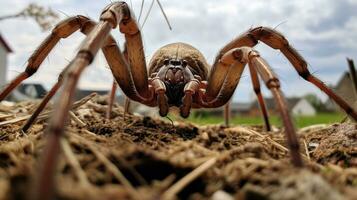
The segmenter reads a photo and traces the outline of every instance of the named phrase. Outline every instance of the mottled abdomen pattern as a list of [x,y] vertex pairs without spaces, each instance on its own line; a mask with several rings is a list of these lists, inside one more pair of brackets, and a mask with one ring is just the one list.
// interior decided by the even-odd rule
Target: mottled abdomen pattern
[[201,52],[192,46],[188,44],[182,43],[173,43],[164,46],[157,50],[153,56],[150,62],[149,67],[149,77],[153,73],[158,72],[160,68],[164,65],[164,60],[167,59],[186,60],[191,71],[195,75],[199,75],[203,80],[207,80],[208,76],[209,65],[204,57]]

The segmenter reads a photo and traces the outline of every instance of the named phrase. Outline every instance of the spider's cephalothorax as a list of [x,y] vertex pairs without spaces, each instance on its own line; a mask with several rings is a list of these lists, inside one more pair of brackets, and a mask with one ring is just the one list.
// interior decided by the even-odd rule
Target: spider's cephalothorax
[[171,106],[181,107],[182,106],[185,94],[185,88],[188,89],[189,82],[192,82],[196,80],[203,81],[207,79],[208,67],[206,60],[202,54],[197,49],[192,46],[188,44],[182,43],[173,43],[164,46],[159,49],[153,56],[149,66],[149,71],[150,77],[155,78],[159,78],[164,84],[166,89],[165,93],[168,99],[168,105]]

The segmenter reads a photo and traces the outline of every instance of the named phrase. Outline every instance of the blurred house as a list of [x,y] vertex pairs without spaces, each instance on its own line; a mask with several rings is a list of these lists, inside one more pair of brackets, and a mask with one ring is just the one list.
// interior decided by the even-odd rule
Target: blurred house
[[[42,84],[38,83],[22,83],[13,91],[12,92],[7,99],[7,100],[12,101],[17,101],[15,102],[21,101],[37,99],[41,99],[46,95],[48,91],[44,88]],[[81,89],[77,89],[74,95],[74,97],[75,101],[79,100],[93,93],[97,93],[99,95],[106,95],[108,94],[108,90],[101,90]],[[58,99],[62,91],[60,89],[56,94],[53,99]]]
[[[231,116],[243,115],[247,115],[250,114],[252,104],[250,103],[231,102],[230,107],[230,112]],[[193,112],[193,114],[196,116],[209,115],[219,116],[223,116],[224,108],[224,106],[221,106],[223,107],[204,109],[200,109]]]
[[80,89],[78,88],[75,93],[74,95],[74,99],[77,100],[79,100],[93,93],[97,93],[99,95],[106,95],[110,92],[107,90],[98,90],[84,89]]
[[3,87],[6,83],[7,65],[7,55],[12,52],[13,52],[9,45],[8,44],[2,36],[0,33],[0,88],[4,88]]
[[[150,107],[135,101],[130,101],[129,108],[129,112],[146,116],[155,117],[159,117],[158,107]],[[116,103],[123,107],[125,106],[125,96],[123,96],[122,92],[117,92],[118,95],[116,97]],[[171,111],[173,111],[172,109]]]
[[[311,103],[304,98],[299,98],[295,97],[293,98],[286,98],[287,103],[288,107],[289,110],[292,115],[301,116],[312,116],[316,115],[316,110]],[[274,98],[265,98],[265,102],[267,109],[270,114],[279,114],[279,111],[275,101]],[[257,101],[255,101],[252,105],[250,110],[250,114],[253,115],[261,115],[261,113],[259,105]]]
[[[346,100],[348,104],[353,106],[356,103],[357,99],[357,95],[355,89],[354,89],[352,80],[350,76],[350,73],[346,71],[339,80],[336,85],[336,86],[333,87],[335,92],[345,100]],[[333,100],[329,98],[326,102],[325,105],[328,110],[333,111],[339,111],[340,108],[339,107]]]
[[[304,98],[287,98],[288,109],[293,115],[298,116],[312,116],[316,115],[317,111],[316,110],[311,103]],[[249,103],[242,103],[232,102],[230,106],[231,112],[231,116],[245,116],[249,115],[256,116],[260,116],[261,112],[258,104],[256,101],[252,103],[248,102]],[[130,108],[131,112],[138,113],[149,116],[158,116],[158,109],[145,106],[139,103],[132,101]],[[191,110],[194,117],[203,116],[216,116],[220,117],[223,116],[224,106],[217,108]],[[279,114],[278,108],[276,106],[275,100],[272,98],[266,98],[265,101],[269,114]],[[124,100],[123,96],[117,97],[119,105],[124,106]],[[170,108],[170,113],[179,113],[179,109]]]

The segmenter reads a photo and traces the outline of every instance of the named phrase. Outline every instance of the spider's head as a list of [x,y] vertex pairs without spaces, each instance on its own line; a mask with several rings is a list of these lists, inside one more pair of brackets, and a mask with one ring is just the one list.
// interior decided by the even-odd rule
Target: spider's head
[[170,106],[176,106],[178,107],[182,105],[182,99],[184,95],[184,88],[187,82],[189,82],[193,77],[192,73],[188,67],[187,65],[187,61],[186,60],[174,59],[165,59],[163,65],[158,72],[157,76],[163,81],[166,87],[166,95],[168,98],[168,102]]

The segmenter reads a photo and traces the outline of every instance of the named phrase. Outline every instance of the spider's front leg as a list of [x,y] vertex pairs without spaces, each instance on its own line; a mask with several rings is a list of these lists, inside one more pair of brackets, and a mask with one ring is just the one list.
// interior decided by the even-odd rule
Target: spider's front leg
[[[132,99],[148,105],[154,106],[158,104],[165,108],[164,101],[162,100],[165,96],[165,88],[159,79],[151,81],[151,87],[149,87],[146,69],[145,57],[143,51],[140,32],[136,23],[128,6],[125,2],[116,2],[109,5],[101,14],[100,21],[89,33],[83,42],[78,53],[66,68],[63,83],[64,83],[63,90],[56,104],[56,109],[47,130],[48,139],[42,157],[42,161],[39,173],[35,178],[31,197],[34,199],[50,199],[53,191],[53,179],[60,148],[59,142],[64,133],[69,111],[77,83],[82,72],[93,60],[101,47],[115,78],[125,94]],[[121,33],[124,33],[127,41],[129,64],[127,63],[115,41],[110,35],[110,31],[119,25]]]
[[[36,72],[43,60],[59,40],[61,38],[65,38],[69,36],[77,30],[80,30],[83,34],[88,35],[97,24],[97,23],[86,17],[78,15],[59,22],[52,32],[31,56],[28,60],[28,65],[25,71],[12,81],[4,91],[0,93],[0,100],[8,95],[11,90],[21,83],[23,79],[29,77]],[[102,47],[103,52],[112,70],[113,68],[116,77],[123,77],[116,79],[122,81],[121,87],[122,87],[126,94],[130,94],[129,96],[134,99],[138,99],[139,101],[144,102],[144,98],[138,97],[140,96],[136,89],[134,81],[130,78],[132,77],[130,69],[122,58],[120,50],[113,37],[109,34]],[[22,129],[25,133],[30,128],[34,121],[63,83],[62,78],[66,69],[61,74],[58,79],[58,82],[55,84],[44,98],[36,110],[25,124]],[[147,80],[144,75],[144,78],[138,80],[146,84]],[[146,71],[141,70],[138,75],[140,76]],[[118,72],[114,69],[125,69]],[[111,106],[109,106],[108,113],[110,113]],[[143,55],[139,54],[137,60]],[[135,68],[141,69],[140,66]],[[145,86],[144,89],[149,87]]]
[[28,60],[27,65],[25,71],[21,73],[16,77],[5,87],[3,91],[0,92],[0,101],[6,98],[12,90],[18,86],[22,81],[30,77],[35,73],[36,73],[43,61],[60,40],[68,37],[78,30],[82,32],[89,27],[93,25],[94,22],[87,18],[88,17],[77,15],[79,16],[70,17],[58,23],[49,35],[38,47],[32,54]]
[[290,151],[292,162],[296,167],[302,167],[303,163],[299,151],[299,144],[291,118],[288,111],[286,102],[280,90],[280,84],[278,79],[269,66],[259,55],[256,51],[249,47],[243,47],[239,48],[235,48],[228,51],[222,56],[213,67],[212,71],[208,80],[207,91],[201,91],[200,94],[199,102],[201,106],[209,108],[218,107],[222,106],[228,102],[235,90],[239,81],[244,68],[247,63],[249,63],[249,67],[253,76],[254,76],[253,80],[257,80],[257,72],[265,82],[267,87],[270,89],[275,99],[285,126],[285,131],[287,139],[287,143]]
[[[113,40],[111,45],[107,45],[102,48],[104,54],[116,81],[126,96],[130,99],[152,107],[157,105],[160,109],[160,113],[167,114],[169,107],[167,103],[167,98],[165,94],[166,90],[164,83],[159,79],[150,79],[150,83],[149,81],[146,64],[143,45],[140,30],[131,11],[127,7],[127,18],[122,20],[119,24],[120,31],[125,35],[125,49],[123,54],[114,40]],[[107,17],[110,17],[102,14],[101,20],[103,20]],[[105,9],[103,13],[107,10],[107,12],[111,10]]]

